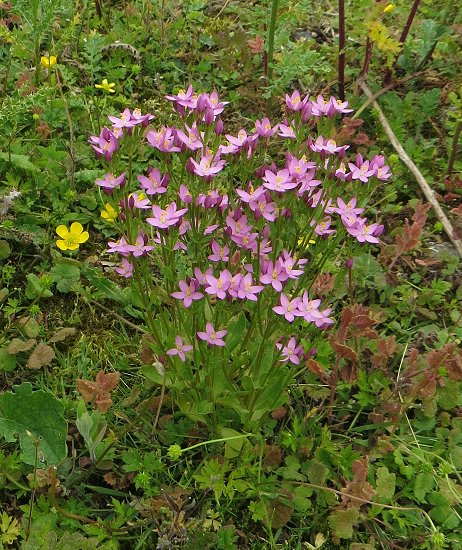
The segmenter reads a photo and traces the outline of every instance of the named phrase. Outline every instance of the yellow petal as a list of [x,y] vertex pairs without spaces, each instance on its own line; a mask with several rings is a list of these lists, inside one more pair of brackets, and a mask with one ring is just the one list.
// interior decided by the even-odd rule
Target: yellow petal
[[75,250],[79,248],[79,244],[71,244],[73,245],[68,245],[68,250]]
[[83,226],[79,222],[75,222],[71,224],[70,229],[70,235],[74,237],[78,237],[82,232],[83,230]]
[[48,57],[42,56],[40,60],[42,65],[45,67],[49,67],[50,61]]
[[67,239],[69,235],[69,233],[68,228],[64,225],[59,225],[56,229],[56,233],[63,239]]
[[[83,231],[78,237],[78,243],[81,244],[85,242],[89,239],[89,234],[87,231]],[[77,246],[78,248],[78,245]]]
[[57,247],[62,250],[64,251],[68,249],[68,247],[66,241],[62,240],[57,240],[56,243]]
[[102,210],[104,211],[101,211],[101,216],[103,219],[107,219],[109,218],[109,214],[106,210]]
[[49,59],[49,65],[51,66],[55,65],[57,61],[57,57],[55,56],[50,56]]

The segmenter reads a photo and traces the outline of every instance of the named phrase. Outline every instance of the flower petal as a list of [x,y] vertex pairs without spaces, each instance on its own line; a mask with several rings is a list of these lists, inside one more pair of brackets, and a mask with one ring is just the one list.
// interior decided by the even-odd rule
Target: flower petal
[[62,240],[57,240],[56,243],[57,247],[62,250],[64,251],[68,249],[68,247],[66,241]]
[[79,222],[75,222],[71,224],[70,229],[70,235],[74,237],[78,237],[83,231],[83,226]]
[[59,225],[56,229],[56,233],[63,239],[67,239],[69,235],[69,231],[67,227],[64,225]]
[[89,238],[89,234],[87,231],[83,231],[78,237],[78,243],[81,244],[86,242]]

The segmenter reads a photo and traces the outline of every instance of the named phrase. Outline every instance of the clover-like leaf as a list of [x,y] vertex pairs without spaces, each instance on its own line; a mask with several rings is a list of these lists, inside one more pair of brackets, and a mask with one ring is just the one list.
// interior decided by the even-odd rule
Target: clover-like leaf
[[336,510],[329,516],[328,521],[331,528],[335,535],[339,538],[348,539],[353,537],[353,527],[357,522],[359,518],[359,511],[355,508],[351,508],[343,510]]
[[14,386],[15,393],[7,392],[0,396],[0,436],[4,437],[7,442],[14,442],[18,436],[22,452],[21,459],[29,465],[34,465],[36,456],[35,442],[37,444],[39,462],[45,462],[49,465],[59,463],[67,454],[66,440],[67,434],[67,424],[63,416],[64,410],[63,404],[51,394],[43,390],[33,391],[30,383],[26,382],[18,386]]

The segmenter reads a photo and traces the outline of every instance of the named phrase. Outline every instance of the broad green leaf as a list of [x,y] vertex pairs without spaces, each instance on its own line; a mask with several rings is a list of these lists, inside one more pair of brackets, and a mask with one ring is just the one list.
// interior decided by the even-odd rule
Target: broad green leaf
[[377,470],[377,478],[376,483],[377,497],[379,501],[383,503],[388,502],[391,500],[395,492],[396,473],[390,473],[387,467],[379,467]]
[[352,508],[344,510],[338,510],[332,513],[329,517],[328,521],[331,528],[334,533],[337,537],[345,539],[349,539],[353,537],[353,527],[357,522],[359,518],[359,511],[355,508]]
[[35,172],[40,171],[38,167],[30,161],[29,157],[25,155],[10,153],[12,154],[5,153],[3,151],[0,155],[0,160],[10,163],[13,166],[28,172]]
[[6,349],[4,348],[0,348],[0,371],[4,371],[9,372],[13,370],[16,366],[16,356],[8,353]]
[[0,261],[4,260],[10,256],[11,252],[11,248],[8,242],[9,241],[3,240],[5,239],[0,239]]
[[430,492],[433,488],[434,484],[434,480],[433,476],[431,472],[421,472],[415,477],[414,487],[413,489],[415,498],[420,502],[424,501],[426,494]]
[[50,273],[58,291],[65,293],[70,292],[73,286],[79,281],[80,277],[80,270],[78,266],[74,263],[63,260],[59,262],[51,269]]
[[0,435],[4,437],[7,442],[13,442],[18,435],[22,453],[21,458],[27,464],[34,465],[36,453],[34,442],[38,440],[38,453],[39,463],[56,464],[66,457],[67,451],[66,443],[67,431],[67,424],[63,416],[64,410],[63,404],[51,394],[42,390],[32,392],[32,384],[25,382],[18,386],[14,386],[15,393],[7,392],[0,396]]
[[29,273],[26,277],[28,281],[26,288],[26,297],[32,300],[38,298],[48,298],[53,295],[51,291],[43,286],[39,277],[33,273]]

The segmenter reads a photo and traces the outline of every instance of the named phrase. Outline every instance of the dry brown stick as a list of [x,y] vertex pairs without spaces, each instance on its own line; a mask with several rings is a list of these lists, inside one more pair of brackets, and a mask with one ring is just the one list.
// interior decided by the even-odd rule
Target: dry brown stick
[[436,215],[442,224],[445,231],[461,258],[462,258],[462,241],[454,237],[454,231],[452,225],[446,216],[435,196],[434,192],[429,185],[418,168],[406,152],[398,140],[379,105],[373,98],[373,95],[368,86],[361,81],[360,86],[367,98],[370,99],[373,107],[378,113],[379,120],[385,132],[400,158],[414,176],[426,198],[431,205]]

